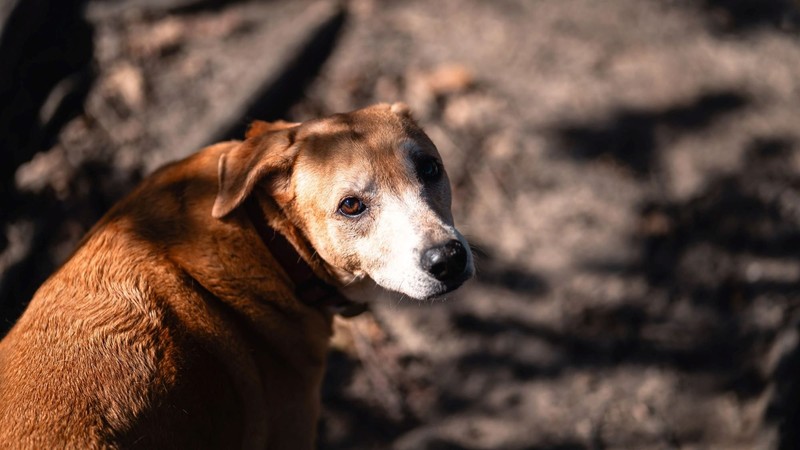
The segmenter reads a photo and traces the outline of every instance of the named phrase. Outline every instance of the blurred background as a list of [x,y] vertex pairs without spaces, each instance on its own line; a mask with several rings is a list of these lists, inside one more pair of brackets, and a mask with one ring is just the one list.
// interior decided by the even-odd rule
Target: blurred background
[[39,284],[70,255],[81,236],[112,204],[155,168],[218,140],[241,137],[249,120],[285,118],[298,121],[386,101],[405,100],[440,150],[453,183],[456,223],[476,247],[478,278],[446,300],[428,304],[379,298],[369,314],[338,324],[324,388],[320,449],[800,449],[800,4],[791,0],[449,0],[431,1],[3,0],[0,4],[0,336],[11,326]]

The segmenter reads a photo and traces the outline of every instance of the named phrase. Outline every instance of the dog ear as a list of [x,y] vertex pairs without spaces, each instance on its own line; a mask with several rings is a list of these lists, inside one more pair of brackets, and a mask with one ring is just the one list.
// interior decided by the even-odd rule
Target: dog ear
[[244,138],[252,138],[266,133],[272,131],[277,131],[294,127],[299,125],[299,123],[294,123],[281,120],[271,122],[267,122],[259,120],[255,120],[250,124]]
[[391,112],[399,116],[408,118],[412,117],[411,113],[410,108],[406,103],[402,102],[394,102],[390,107]]
[[297,124],[282,122],[271,123],[256,121],[251,126],[246,135],[246,140],[236,147],[220,156],[218,167],[218,177],[219,189],[212,210],[212,217],[219,219],[225,217],[245,200],[260,180],[270,177],[270,190],[273,195],[285,187],[298,149],[293,143]]

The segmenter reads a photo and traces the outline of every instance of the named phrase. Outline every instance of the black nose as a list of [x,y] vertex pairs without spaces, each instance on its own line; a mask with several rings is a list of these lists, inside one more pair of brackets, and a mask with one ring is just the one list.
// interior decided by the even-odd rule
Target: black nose
[[421,263],[423,268],[439,281],[447,281],[459,276],[465,271],[467,260],[467,254],[466,250],[459,240],[451,240],[443,245],[435,246],[428,249],[423,253]]

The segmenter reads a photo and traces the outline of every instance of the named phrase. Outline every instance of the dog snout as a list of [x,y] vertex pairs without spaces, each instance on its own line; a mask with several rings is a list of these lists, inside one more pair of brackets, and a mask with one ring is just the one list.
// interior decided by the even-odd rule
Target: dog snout
[[440,281],[447,282],[461,277],[466,269],[468,259],[466,250],[460,241],[453,239],[442,245],[437,245],[426,250],[423,254],[421,263],[423,268],[435,278]]

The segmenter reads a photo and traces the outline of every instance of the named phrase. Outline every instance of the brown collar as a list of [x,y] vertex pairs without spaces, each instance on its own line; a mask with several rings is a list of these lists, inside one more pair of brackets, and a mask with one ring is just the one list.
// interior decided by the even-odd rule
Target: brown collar
[[315,274],[312,269],[283,235],[268,225],[256,200],[252,196],[245,200],[244,208],[250,220],[253,224],[261,239],[270,251],[272,255],[291,279],[295,287],[295,294],[300,301],[307,305],[325,310],[346,317],[352,317],[360,314],[366,310],[366,305],[349,300],[339,293],[337,288],[327,283]]

